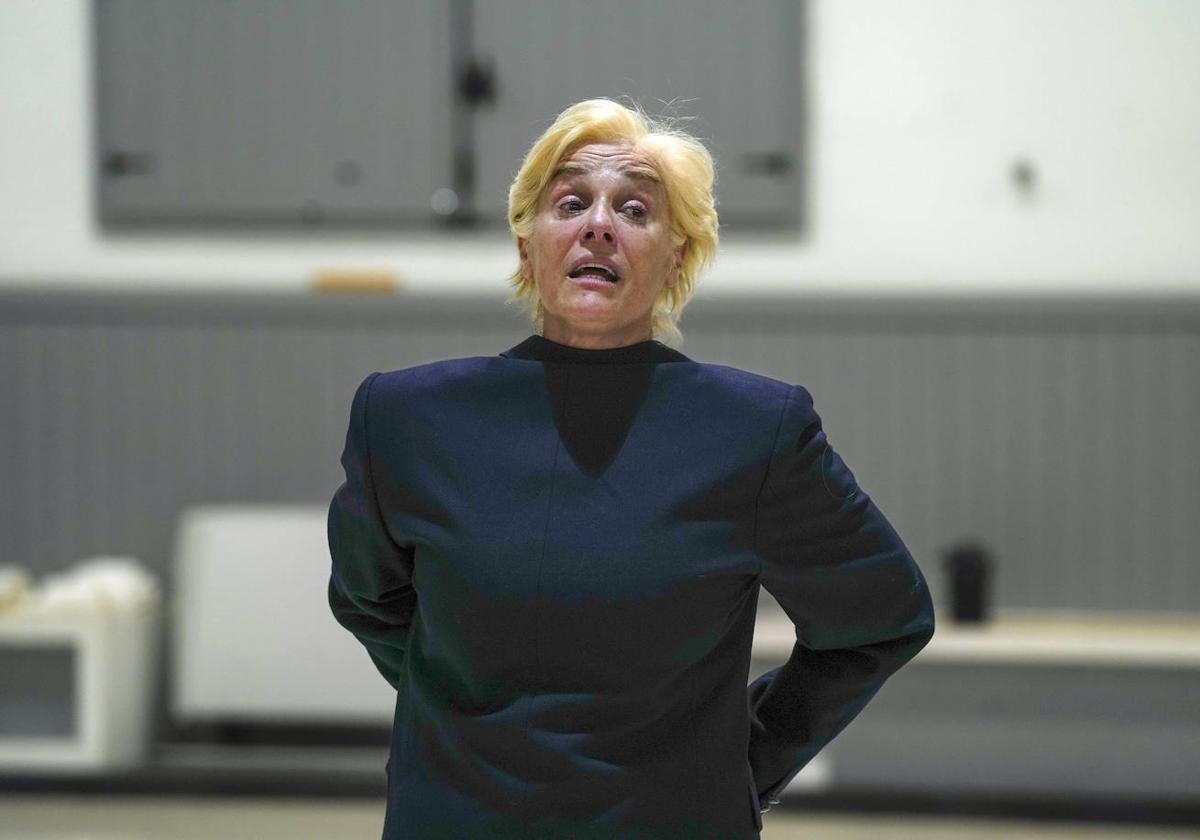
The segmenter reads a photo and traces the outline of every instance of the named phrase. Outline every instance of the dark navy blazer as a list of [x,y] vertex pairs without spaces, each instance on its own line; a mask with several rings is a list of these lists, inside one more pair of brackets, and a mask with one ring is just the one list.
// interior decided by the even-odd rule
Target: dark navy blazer
[[[927,581],[902,540],[830,445],[806,388],[727,366],[697,362],[655,340],[609,349],[582,349],[533,336],[497,356],[452,359],[365,377],[354,394],[342,459],[346,477],[328,508],[328,537],[333,565],[327,595],[334,618],[357,638],[396,693],[383,838],[756,838],[762,827],[760,811],[867,704],[888,677],[920,651],[935,631]],[[759,584],[775,597],[795,625],[796,641],[788,662],[747,685]]]

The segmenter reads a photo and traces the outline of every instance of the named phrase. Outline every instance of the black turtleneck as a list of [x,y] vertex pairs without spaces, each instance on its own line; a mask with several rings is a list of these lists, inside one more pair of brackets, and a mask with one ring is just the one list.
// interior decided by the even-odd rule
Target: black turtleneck
[[650,389],[656,362],[691,362],[690,358],[654,339],[614,348],[579,348],[533,334],[519,344],[499,354],[503,358],[542,361],[546,388],[553,408],[556,427],[571,456],[584,472],[595,475],[603,472],[619,451],[638,410]]
[[555,341],[538,334],[533,334],[519,344],[499,354],[504,357],[572,364],[610,364],[691,361],[689,357],[655,339],[650,339],[624,346],[608,348],[581,348]]

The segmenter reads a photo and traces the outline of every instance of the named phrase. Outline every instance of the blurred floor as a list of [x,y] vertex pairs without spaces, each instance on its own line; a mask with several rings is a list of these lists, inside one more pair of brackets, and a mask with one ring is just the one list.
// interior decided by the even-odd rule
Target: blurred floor
[[[0,840],[247,840],[374,840],[381,834],[383,801],[358,800],[271,800],[126,797],[107,799],[38,794],[0,795]],[[1126,825],[1102,826],[1098,824],[940,818],[857,817],[823,814],[808,815],[776,809],[768,815],[763,840],[1011,840],[1026,838],[1116,838],[1156,840],[1200,838],[1200,830]]]

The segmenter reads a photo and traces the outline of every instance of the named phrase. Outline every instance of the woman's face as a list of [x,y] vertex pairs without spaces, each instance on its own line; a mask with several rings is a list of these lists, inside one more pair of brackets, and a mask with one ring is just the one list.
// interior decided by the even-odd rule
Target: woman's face
[[552,340],[581,347],[596,348],[624,346],[651,338],[652,307],[663,286],[675,284],[687,244],[672,247],[669,211],[664,188],[649,157],[628,144],[597,143],[582,146],[565,159],[539,199],[531,236],[517,241],[523,272],[535,281],[545,312],[543,335]]

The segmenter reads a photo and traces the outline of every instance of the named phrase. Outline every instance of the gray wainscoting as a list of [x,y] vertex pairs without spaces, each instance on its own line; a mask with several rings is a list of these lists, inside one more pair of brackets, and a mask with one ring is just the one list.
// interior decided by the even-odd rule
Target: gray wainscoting
[[[696,298],[685,312],[683,351],[696,360],[739,366],[807,386],[830,439],[917,556],[939,600],[945,598],[942,557],[959,540],[979,539],[994,555],[993,603],[1007,607],[1180,611],[1200,610],[1200,457],[1194,435],[1200,424],[1200,303],[1183,300],[727,300]],[[41,575],[97,553],[134,554],[170,581],[169,557],[177,514],[188,504],[230,501],[326,503],[342,479],[339,461],[353,389],[366,374],[448,357],[496,354],[532,332],[522,314],[501,298],[163,292],[83,292],[11,288],[0,293],[0,526],[4,557]]]

